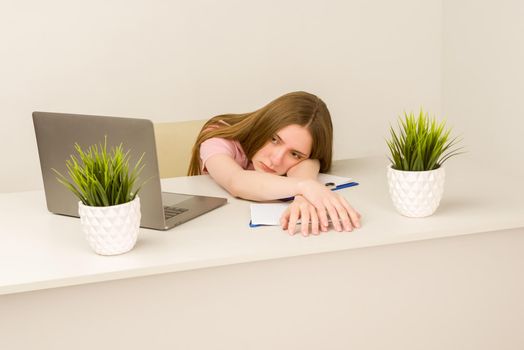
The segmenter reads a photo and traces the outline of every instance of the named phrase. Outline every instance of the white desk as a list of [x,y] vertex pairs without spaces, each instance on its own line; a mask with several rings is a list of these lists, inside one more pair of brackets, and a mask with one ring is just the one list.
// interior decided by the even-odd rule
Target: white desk
[[[406,219],[395,212],[389,198],[385,176],[386,161],[377,157],[335,162],[332,173],[353,176],[361,185],[340,191],[363,215],[363,227],[351,233],[328,232],[319,236],[289,236],[276,227],[248,228],[249,202],[232,198],[206,177],[169,179],[164,181],[164,189],[179,192],[228,196],[229,204],[167,232],[142,229],[135,250],[120,256],[104,257],[93,254],[82,236],[78,219],[48,214],[42,191],[0,194],[2,226],[0,233],[0,303],[0,348],[21,349],[31,345],[43,348],[92,348],[101,344],[136,348],[177,347],[187,349],[222,348],[226,349],[309,348],[380,348],[444,349],[524,348],[524,336],[518,331],[524,322],[523,282],[524,248],[524,187],[520,178],[508,174],[476,173],[476,167],[465,161],[449,162],[444,197],[436,214],[426,219]],[[494,179],[498,180],[498,186],[485,186]]]

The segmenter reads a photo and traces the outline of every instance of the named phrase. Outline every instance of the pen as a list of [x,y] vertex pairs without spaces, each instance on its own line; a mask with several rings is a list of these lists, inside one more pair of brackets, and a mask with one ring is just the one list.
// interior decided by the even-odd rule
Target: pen
[[[335,187],[331,189],[332,191],[339,190],[345,188],[351,187],[359,185],[359,183],[355,182],[350,182],[348,183],[342,184]],[[294,199],[294,196],[290,197],[280,199],[280,201],[287,202],[285,201],[290,201]],[[335,184],[331,182],[324,184],[329,187],[330,186],[334,186]]]

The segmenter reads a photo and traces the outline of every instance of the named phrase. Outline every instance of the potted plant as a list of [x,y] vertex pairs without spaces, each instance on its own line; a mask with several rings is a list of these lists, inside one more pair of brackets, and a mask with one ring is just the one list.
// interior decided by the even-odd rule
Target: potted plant
[[417,118],[413,113],[404,113],[404,118],[399,118],[398,124],[399,132],[390,127],[391,138],[386,140],[390,153],[389,159],[391,163],[387,171],[387,175],[390,195],[394,205],[401,214],[410,217],[425,217],[433,214],[439,205],[443,193],[445,174],[443,163],[451,157],[460,153],[457,147],[458,138],[450,138],[451,129],[446,127],[445,122],[437,122],[436,118],[431,118],[421,109]]
[[58,177],[58,181],[68,188],[79,200],[79,214],[82,228],[90,245],[95,252],[102,255],[112,255],[124,253],[130,250],[134,247],[137,240],[141,217],[139,193],[140,187],[137,183],[138,177],[143,168],[142,161],[143,155],[134,166],[130,168],[130,151],[124,152],[122,144],[107,151],[107,137],[103,144],[91,145],[84,151],[77,142],[74,146],[77,155],[73,155],[65,161],[70,180],[53,168]]

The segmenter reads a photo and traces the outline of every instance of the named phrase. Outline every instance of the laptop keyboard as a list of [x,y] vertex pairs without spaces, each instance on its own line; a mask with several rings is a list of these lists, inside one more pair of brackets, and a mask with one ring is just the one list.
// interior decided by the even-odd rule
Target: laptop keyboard
[[184,212],[188,211],[188,209],[184,208],[177,207],[173,206],[164,206],[164,211],[165,219],[169,219]]

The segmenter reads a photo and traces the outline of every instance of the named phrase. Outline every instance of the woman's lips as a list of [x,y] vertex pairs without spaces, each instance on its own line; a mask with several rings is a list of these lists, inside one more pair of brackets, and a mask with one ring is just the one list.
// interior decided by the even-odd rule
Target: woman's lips
[[259,162],[260,166],[261,164],[261,169],[265,172],[271,173],[275,173],[275,171],[264,164],[265,163]]

